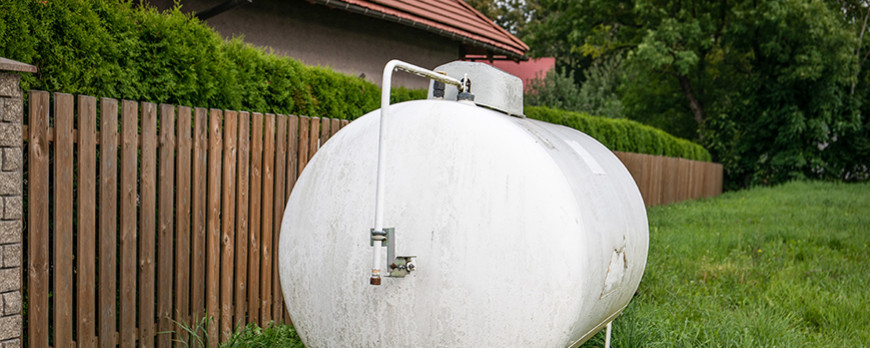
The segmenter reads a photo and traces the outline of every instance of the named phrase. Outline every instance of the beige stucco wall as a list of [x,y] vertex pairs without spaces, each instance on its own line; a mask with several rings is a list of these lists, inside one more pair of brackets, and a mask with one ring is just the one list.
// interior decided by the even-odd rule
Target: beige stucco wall
[[[296,58],[309,65],[327,66],[335,70],[357,76],[364,73],[366,79],[380,85],[383,67],[391,59],[401,59],[428,69],[459,58],[459,42],[448,39],[422,30],[320,5],[311,4],[304,0],[256,0],[206,20],[208,24],[226,37],[242,35],[247,42],[260,46],[272,47],[276,53]],[[182,8],[184,12],[205,10],[223,2],[225,0],[182,0]],[[425,88],[429,83],[425,80],[402,73],[394,75],[394,84],[414,88]],[[152,0],[151,3],[159,8],[165,8],[171,4],[172,0]]]

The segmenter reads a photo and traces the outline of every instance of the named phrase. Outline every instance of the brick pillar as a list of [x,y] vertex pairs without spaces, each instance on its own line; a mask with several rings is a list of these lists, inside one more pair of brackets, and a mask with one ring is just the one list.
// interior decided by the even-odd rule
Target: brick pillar
[[17,72],[37,72],[34,66],[6,59],[0,57],[0,348],[21,347],[22,329],[22,272],[23,194],[23,162],[22,158],[23,148],[22,132],[23,112],[23,94],[19,86],[20,76]]

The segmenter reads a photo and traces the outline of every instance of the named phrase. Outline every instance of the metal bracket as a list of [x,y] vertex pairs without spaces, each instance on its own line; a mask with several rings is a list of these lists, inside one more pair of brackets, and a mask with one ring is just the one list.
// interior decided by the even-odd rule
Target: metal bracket
[[387,247],[387,259],[390,263],[388,277],[395,277],[402,278],[411,273],[415,268],[413,261],[414,256],[395,256],[395,228],[384,228],[383,231],[376,231],[371,228],[371,233],[370,246],[374,246],[374,241],[381,241],[382,247]]

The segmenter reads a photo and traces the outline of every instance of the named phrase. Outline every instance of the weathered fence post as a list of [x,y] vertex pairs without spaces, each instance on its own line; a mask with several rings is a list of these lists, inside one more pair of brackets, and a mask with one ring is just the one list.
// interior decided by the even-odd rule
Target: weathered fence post
[[37,67],[0,57],[0,301],[0,346],[5,347],[20,347],[22,334],[22,259],[23,163],[22,154],[23,148],[22,132],[23,108],[23,94],[19,86],[20,72],[35,73]]

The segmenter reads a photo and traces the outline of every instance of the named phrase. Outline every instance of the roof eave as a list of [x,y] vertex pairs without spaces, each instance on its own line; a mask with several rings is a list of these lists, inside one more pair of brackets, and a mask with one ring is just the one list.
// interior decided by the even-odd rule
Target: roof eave
[[521,51],[511,50],[496,46],[489,43],[485,42],[429,25],[393,15],[369,9],[364,7],[338,0],[308,0],[308,1],[321,4],[332,8],[336,8],[374,18],[384,19],[396,23],[411,26],[429,32],[458,41],[464,44],[470,44],[484,49],[491,52],[494,55],[502,55],[506,56],[511,60],[525,61],[530,58]]

